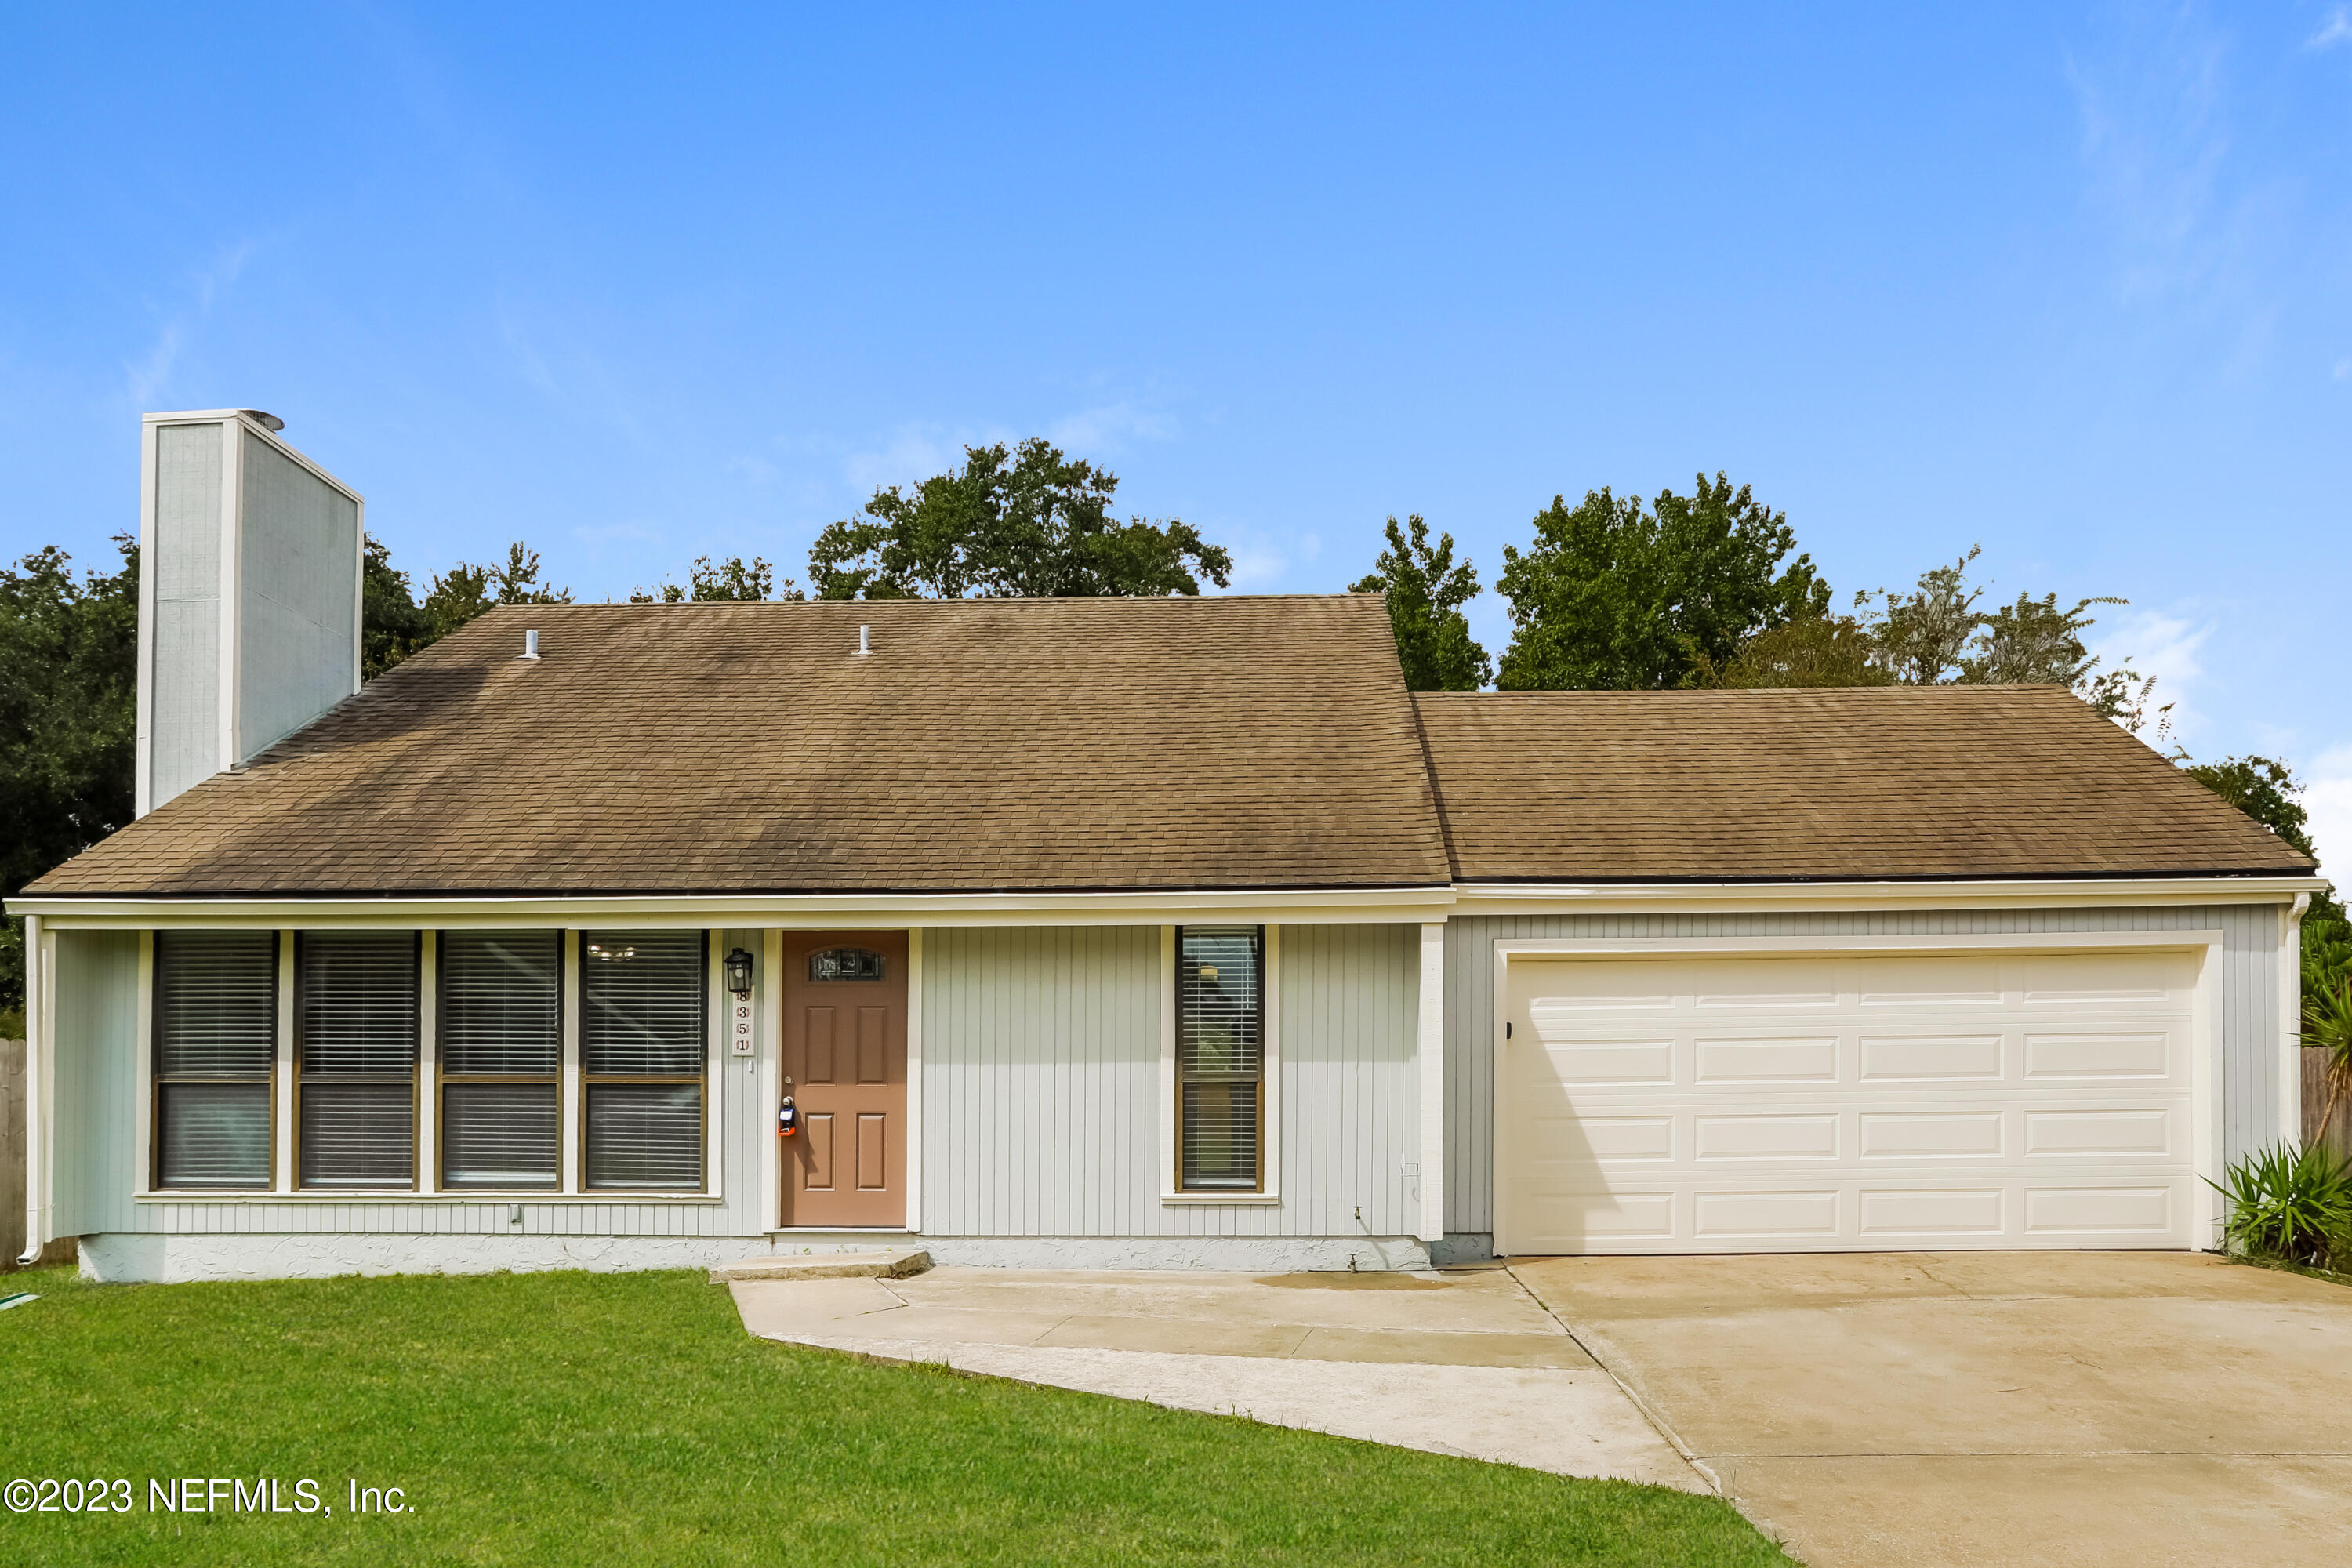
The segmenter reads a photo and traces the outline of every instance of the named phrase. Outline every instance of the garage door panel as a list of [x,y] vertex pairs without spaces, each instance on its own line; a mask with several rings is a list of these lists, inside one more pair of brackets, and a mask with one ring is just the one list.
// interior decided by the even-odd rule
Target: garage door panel
[[1999,1079],[2002,1077],[2003,1035],[1923,1035],[1863,1036],[1860,1041],[1860,1080],[1864,1083],[1936,1079]]
[[1833,1082],[1839,1076],[1839,1038],[1834,1033],[1806,1037],[1696,1038],[1694,1044],[1695,1069],[1693,1077],[1696,1083]]
[[2029,1004],[2063,1002],[2099,1004],[2144,1003],[2160,1005],[2183,1004],[2194,980],[2194,961],[2179,952],[2134,952],[2024,955],[2016,960],[2015,967],[2023,1000]]
[[1730,1159],[1799,1159],[1834,1160],[1839,1147],[1839,1118],[1834,1114],[1748,1113],[1694,1116],[1694,1156],[1701,1162]]
[[2174,1184],[2034,1187],[2024,1194],[2024,1231],[2032,1236],[2080,1237],[2111,1234],[2132,1234],[2146,1237],[2168,1235],[2175,1227],[2175,1212],[2186,1206]]
[[1862,1237],[1895,1242],[1904,1237],[1998,1237],[2003,1235],[2007,1190],[2000,1186],[1968,1187],[1866,1188],[1858,1192],[1858,1232]]
[[2025,1076],[2031,1079],[2091,1078],[2164,1078],[2173,1070],[2172,1036],[2168,1031],[2139,1029],[2095,1032],[2050,1033],[2030,1032],[2024,1036]]
[[1933,1110],[1858,1112],[1857,1154],[1861,1159],[1880,1161],[1917,1160],[1932,1161],[1998,1159],[2004,1153],[2006,1112],[1996,1110],[1967,1111]]
[[1700,1239],[1728,1237],[1756,1239],[1767,1237],[1799,1238],[1833,1237],[1839,1233],[1839,1194],[1834,1189],[1790,1191],[1751,1187],[1738,1190],[1696,1192],[1694,1204],[1694,1235]]
[[1551,1043],[1558,1036],[1538,1027],[1552,1062],[1556,1081],[1564,1086],[1622,1084],[1670,1084],[1674,1082],[1674,1037],[1587,1039],[1558,1044]]
[[1769,958],[1743,961],[1730,960],[1693,966],[1696,975],[1689,992],[1693,1006],[1706,1011],[1735,1009],[1744,1012],[1766,1012],[1791,1008],[1828,1009],[1837,1006],[1846,987],[1843,961]]
[[2070,1110],[2023,1112],[2025,1152],[2032,1156],[2140,1156],[2158,1159],[2182,1153],[2173,1130],[2176,1117],[2165,1109]]
[[1514,963],[1507,1015],[1518,1020],[1497,1082],[1500,1242],[1519,1253],[2193,1245],[2191,1045],[2195,963],[2180,954],[2012,954],[1763,958]]
[[[1855,960],[1857,999],[1863,1007],[1886,1006],[1911,1012],[1930,1007],[1982,1010],[2000,1007],[2005,997],[2004,961],[2000,955],[1927,956],[1912,959],[1895,970],[1880,962]],[[1899,979],[1899,984],[1889,984],[1890,973]]]

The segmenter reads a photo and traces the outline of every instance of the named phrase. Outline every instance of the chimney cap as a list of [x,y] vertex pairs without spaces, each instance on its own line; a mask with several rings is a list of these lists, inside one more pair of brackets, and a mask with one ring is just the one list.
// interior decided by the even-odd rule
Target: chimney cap
[[247,408],[238,410],[240,414],[258,424],[273,434],[283,432],[284,421],[272,414],[257,409]]

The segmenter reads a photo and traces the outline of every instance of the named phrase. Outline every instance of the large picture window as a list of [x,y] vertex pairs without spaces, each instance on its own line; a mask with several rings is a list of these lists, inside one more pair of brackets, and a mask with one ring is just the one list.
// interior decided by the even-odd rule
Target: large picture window
[[273,1183],[272,1090],[278,1020],[278,933],[266,931],[163,931],[155,935],[152,1037],[154,1142],[152,1181],[158,1188],[268,1189]]
[[584,1107],[584,1184],[591,1189],[696,1190],[703,1186],[703,1077],[707,1035],[705,935],[698,931],[583,932],[581,1044]]
[[1264,1092],[1264,931],[1258,926],[1186,926],[1177,931],[1176,1066],[1180,1189],[1186,1191],[1263,1191]]
[[440,1075],[440,1161],[442,1184],[452,1188],[553,1189],[560,1184],[562,985],[562,933],[547,931],[446,931],[438,937],[438,1058]]
[[299,1184],[305,1188],[387,1188],[413,1186],[415,1182],[416,1068],[419,1036],[419,936],[415,931],[387,932],[300,932],[297,940],[297,1056],[299,1067],[296,1137]]

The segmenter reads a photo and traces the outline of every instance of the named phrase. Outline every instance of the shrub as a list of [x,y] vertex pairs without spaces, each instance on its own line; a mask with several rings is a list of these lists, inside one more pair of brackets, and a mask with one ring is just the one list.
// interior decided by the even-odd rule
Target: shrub
[[2321,1142],[2298,1149],[2282,1143],[2232,1163],[2217,1187],[2227,1203],[2222,1236],[2231,1251],[2322,1268],[2340,1269],[2352,1263],[2352,1166]]

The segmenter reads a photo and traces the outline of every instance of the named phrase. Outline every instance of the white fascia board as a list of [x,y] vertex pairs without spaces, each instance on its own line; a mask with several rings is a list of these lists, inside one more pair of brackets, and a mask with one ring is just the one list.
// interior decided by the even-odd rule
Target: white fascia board
[[387,899],[376,898],[11,898],[10,907],[74,928],[238,927],[371,928],[502,928],[624,923],[654,928],[845,929],[860,927],[1245,923],[1419,923],[1448,913],[1455,897],[1450,888],[904,895],[659,895]]
[[165,425],[230,423],[270,444],[275,449],[352,500],[364,503],[361,493],[264,426],[253,421],[245,409],[216,409],[142,414],[142,429]]
[[2272,877],[2141,878],[1867,882],[1583,884],[1457,884],[1454,916],[1479,916],[1654,911],[1681,913],[1776,910],[1939,909],[2284,903],[2330,886],[2326,879],[2311,874]]

